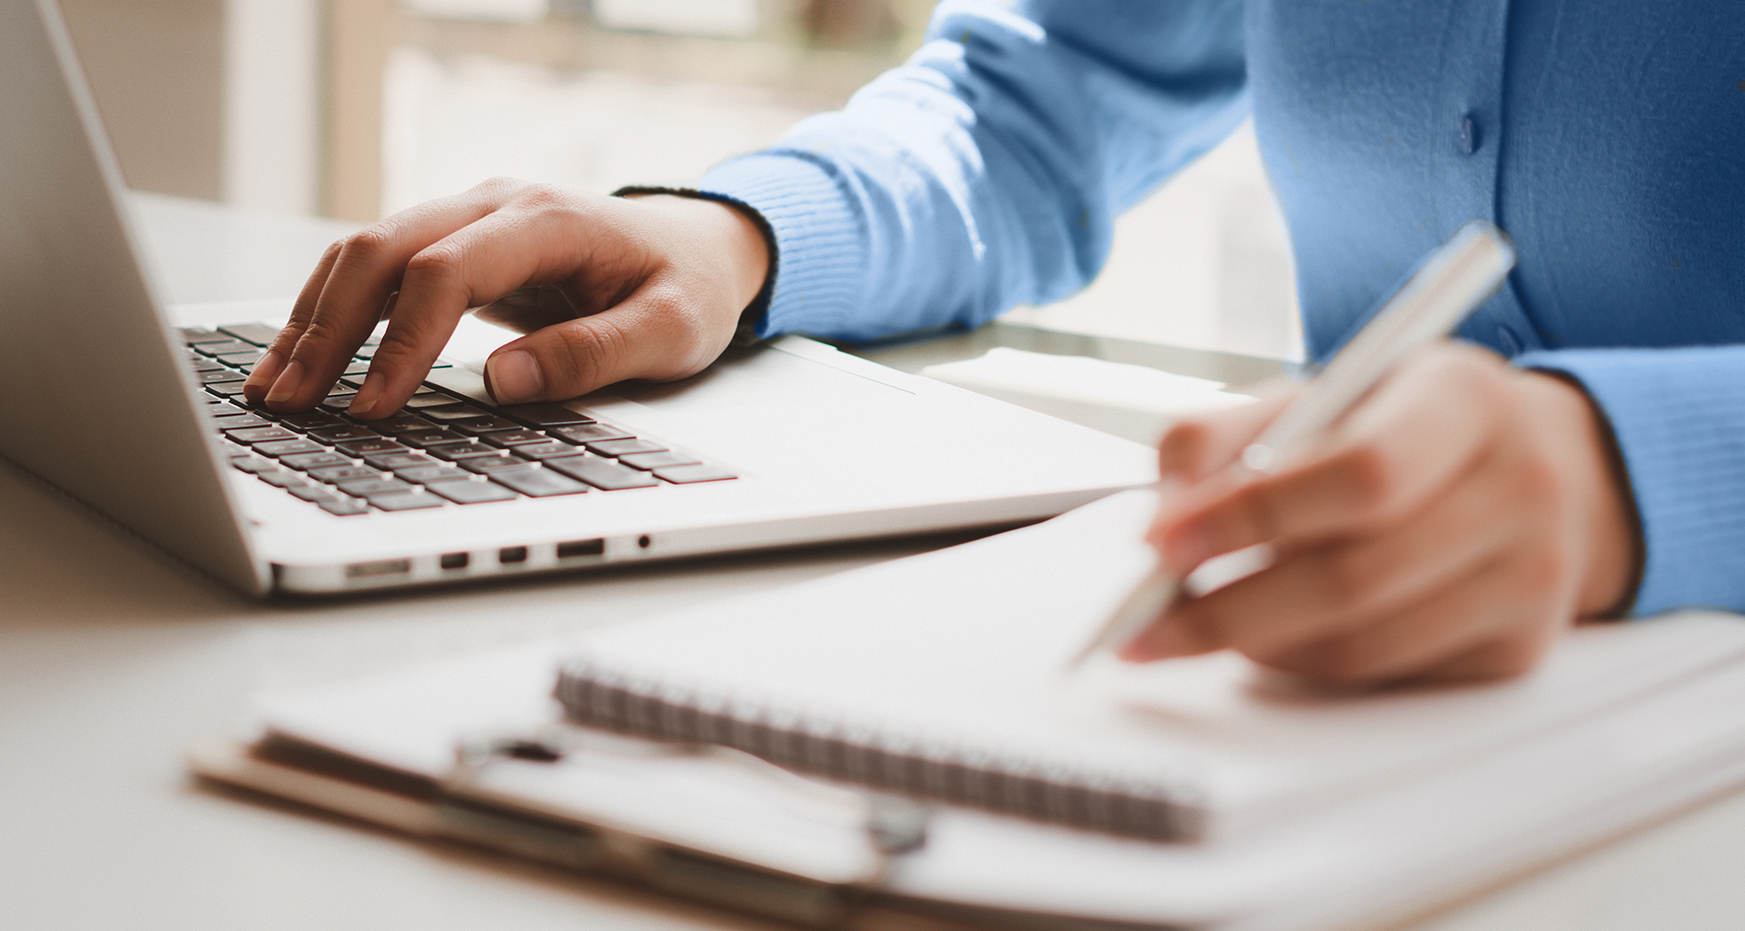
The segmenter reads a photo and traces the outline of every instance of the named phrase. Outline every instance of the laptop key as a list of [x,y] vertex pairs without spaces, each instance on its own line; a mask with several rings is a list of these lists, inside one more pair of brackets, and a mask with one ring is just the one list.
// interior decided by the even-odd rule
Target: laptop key
[[573,443],[580,444],[589,442],[632,438],[633,434],[603,423],[594,423],[581,425],[552,428],[549,432],[553,435]]
[[478,435],[519,430],[523,429],[521,424],[503,417],[492,415],[485,415],[447,421],[446,425],[450,428],[469,435]]
[[284,455],[312,453],[323,451],[323,447],[316,442],[303,438],[299,438],[292,440],[285,440],[254,444],[253,448],[259,452],[276,457]]
[[335,496],[324,487],[305,484],[299,486],[287,487],[286,491],[299,499],[313,503],[328,500],[334,500]]
[[317,468],[308,469],[308,473],[311,477],[326,483],[335,484],[343,482],[377,479],[382,477],[380,472],[364,467],[352,465]]
[[390,471],[402,468],[438,465],[436,461],[422,454],[413,452],[399,452],[397,453],[373,454],[364,457],[367,464],[375,468]]
[[267,409],[264,403],[250,401],[245,397],[237,396],[228,399],[228,403],[246,410],[257,415],[269,419],[276,420],[280,417]]
[[364,425],[377,432],[386,435],[393,435],[413,431],[434,429],[432,423],[409,413],[401,413],[382,420],[364,422]]
[[610,460],[591,456],[574,456],[566,459],[547,460],[544,464],[546,468],[557,471],[606,491],[656,486],[660,484],[656,479],[646,473],[623,467]]
[[361,503],[349,498],[334,498],[330,500],[315,501],[316,504],[329,513],[338,516],[353,516],[368,513],[368,507]]
[[698,460],[686,455],[667,451],[631,454],[619,457],[618,462],[639,470],[647,470],[700,464]]
[[228,456],[228,460],[234,468],[247,473],[254,474],[266,469],[275,468],[274,464],[269,460],[247,454]]
[[667,451],[664,446],[642,439],[629,438],[625,439],[591,442],[584,444],[588,450],[598,455],[614,457],[631,454]]
[[234,338],[248,342],[261,347],[269,346],[279,333],[279,329],[265,324],[257,323],[221,324],[217,330]]
[[537,466],[529,461],[507,456],[471,458],[457,461],[456,464],[469,471],[481,474],[493,474],[501,472],[533,469]]
[[212,357],[230,353],[239,353],[257,351],[258,347],[246,342],[227,337],[222,341],[212,341],[193,345],[194,349],[201,354]]
[[519,497],[514,491],[490,482],[471,481],[464,478],[456,481],[433,482],[425,486],[427,492],[439,495],[455,503],[464,505],[500,501],[513,500]]
[[588,490],[588,486],[558,473],[542,469],[500,471],[489,474],[491,480],[530,497],[543,497],[583,493]]
[[381,439],[380,434],[365,427],[347,423],[337,425],[314,428],[309,431],[309,436],[329,442]]
[[414,393],[404,406],[406,410],[421,411],[429,408],[456,404],[457,400],[453,396],[433,391]]
[[574,456],[577,452],[576,447],[563,443],[551,442],[523,445],[511,447],[510,451],[515,455],[522,458],[536,461],[557,458]]
[[228,398],[239,398],[243,391],[245,380],[209,384],[204,385],[205,390],[213,394]]
[[395,434],[395,438],[406,445],[431,450],[440,446],[459,444],[471,444],[470,437],[440,428],[436,429],[412,431]]
[[592,418],[575,412],[556,404],[543,403],[515,405],[499,408],[499,413],[505,416],[537,428],[546,428],[560,426],[590,424],[595,422]]
[[256,473],[257,478],[269,484],[282,488],[298,487],[306,484],[304,477],[293,471],[278,469],[264,469]]
[[467,459],[490,457],[502,457],[503,451],[495,447],[469,442],[432,446],[424,451],[435,458],[458,462]]
[[184,342],[191,345],[229,341],[234,337],[221,333],[202,327],[181,327],[179,329]]
[[357,456],[394,453],[410,453],[411,449],[393,439],[372,435],[370,438],[338,441],[332,444],[337,448]]
[[342,373],[345,376],[359,376],[367,374],[369,367],[369,363],[364,361],[357,361],[355,360],[348,364]]
[[214,357],[219,361],[230,366],[253,367],[265,353],[257,348],[245,351],[221,354]]
[[521,445],[528,445],[548,442],[550,438],[544,434],[523,428],[518,428],[514,430],[490,433],[483,435],[479,438],[482,442],[501,447],[509,447]]
[[213,426],[221,432],[225,432],[273,427],[273,423],[252,413],[239,413],[234,415],[214,417]]
[[196,380],[202,384],[210,384],[224,382],[246,380],[247,376],[243,373],[227,368],[218,368],[218,369],[196,372]]
[[446,464],[433,464],[420,466],[406,466],[392,469],[396,478],[409,483],[426,485],[437,483],[469,480],[469,474],[460,469]]
[[326,450],[320,452],[286,455],[279,458],[279,464],[306,471],[315,469],[353,466],[354,462],[346,456]]
[[367,498],[378,495],[413,491],[412,486],[396,479],[383,479],[379,478],[337,483],[339,490],[355,497],[363,497]]
[[737,479],[736,475],[713,466],[703,464],[654,469],[654,474],[663,480],[677,484],[684,484]]
[[445,503],[444,499],[435,495],[403,492],[375,495],[367,499],[371,505],[384,511],[400,511],[442,507]]
[[335,415],[325,412],[315,411],[309,413],[286,416],[281,419],[281,423],[294,428],[304,430],[312,430],[320,428],[344,425],[349,425],[349,422]]
[[297,434],[280,426],[264,426],[262,427],[234,428],[225,430],[227,436],[234,441],[253,445],[260,442],[266,442],[299,438]]
[[455,402],[451,399],[450,403],[439,405],[426,406],[418,410],[420,415],[438,422],[443,422],[487,416],[488,412],[483,409],[470,404]]

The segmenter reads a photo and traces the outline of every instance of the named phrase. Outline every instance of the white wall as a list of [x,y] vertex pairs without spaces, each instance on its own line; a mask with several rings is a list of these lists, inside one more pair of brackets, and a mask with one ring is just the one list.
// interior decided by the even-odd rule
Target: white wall
[[226,0],[222,178],[223,199],[239,206],[284,212],[311,213],[319,207],[321,158],[322,0]]

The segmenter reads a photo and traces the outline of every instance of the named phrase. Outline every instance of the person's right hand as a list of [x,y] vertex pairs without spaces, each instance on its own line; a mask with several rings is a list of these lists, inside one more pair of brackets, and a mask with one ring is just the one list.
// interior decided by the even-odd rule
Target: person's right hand
[[328,249],[296,301],[292,316],[245,383],[244,396],[277,412],[306,411],[322,400],[382,317],[390,322],[349,413],[375,420],[395,412],[415,392],[466,310],[489,304],[527,286],[557,285],[580,313],[499,347],[487,361],[486,384],[498,403],[563,400],[624,379],[674,380],[696,373],[718,358],[733,336],[741,312],[760,291],[769,268],[768,246],[756,223],[734,207],[710,200],[664,195],[621,198],[579,193],[507,179],[492,179],[463,194],[418,205],[341,240]]

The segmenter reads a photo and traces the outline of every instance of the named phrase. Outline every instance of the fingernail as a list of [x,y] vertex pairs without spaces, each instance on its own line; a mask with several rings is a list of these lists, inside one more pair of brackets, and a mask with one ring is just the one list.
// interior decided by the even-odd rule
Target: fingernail
[[1180,624],[1171,622],[1167,617],[1141,633],[1116,651],[1117,658],[1127,662],[1145,662],[1190,655],[1198,652]]
[[355,416],[370,417],[384,390],[384,379],[376,373],[370,372],[348,407],[348,413]]
[[260,401],[284,367],[284,357],[278,353],[269,349],[257,363],[244,383],[244,395],[252,401]]
[[515,350],[492,357],[487,361],[487,375],[492,395],[498,403],[507,404],[533,400],[542,395],[544,390],[543,380],[533,356],[525,350]]
[[298,389],[303,379],[303,365],[298,361],[294,359],[287,364],[274,382],[265,399],[269,403],[277,403],[282,402],[291,397]]
[[1178,526],[1172,531],[1165,534],[1162,543],[1162,555],[1169,568],[1182,572],[1191,570],[1215,554],[1215,541],[1212,527],[1203,520],[1197,519]]

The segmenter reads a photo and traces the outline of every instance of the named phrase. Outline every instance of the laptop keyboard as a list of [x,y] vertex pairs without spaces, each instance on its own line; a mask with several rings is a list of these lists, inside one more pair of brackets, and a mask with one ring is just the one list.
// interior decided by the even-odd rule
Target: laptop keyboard
[[365,375],[378,342],[366,342],[331,393],[313,412],[281,416],[245,401],[241,385],[278,330],[262,324],[238,324],[209,329],[190,327],[181,330],[197,378],[207,394],[212,425],[222,435],[231,466],[333,515],[352,516],[735,479],[733,473],[623,429],[551,403],[490,407],[425,383],[400,413],[379,421],[355,420],[344,413]]

